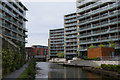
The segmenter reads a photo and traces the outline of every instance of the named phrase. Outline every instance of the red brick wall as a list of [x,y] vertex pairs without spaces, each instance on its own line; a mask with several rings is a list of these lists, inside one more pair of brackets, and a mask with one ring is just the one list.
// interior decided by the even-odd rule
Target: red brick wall
[[96,57],[106,56],[110,56],[110,52],[115,52],[114,48],[105,47],[103,48],[98,48],[88,49],[88,56],[89,58]]
[[95,48],[91,49],[88,49],[88,57],[90,58],[94,57],[98,57],[102,56],[101,48]]
[[48,55],[48,50],[49,49],[39,48],[35,48],[33,45],[34,53],[36,56],[37,54],[37,50],[39,50],[39,55],[42,56],[44,55],[44,50],[46,50],[47,51],[46,55]]
[[102,48],[102,56],[110,56],[110,52],[115,52],[115,49],[113,48]]
[[32,47],[26,47],[26,51],[29,57],[30,56],[32,56],[30,55],[34,53],[34,51]]

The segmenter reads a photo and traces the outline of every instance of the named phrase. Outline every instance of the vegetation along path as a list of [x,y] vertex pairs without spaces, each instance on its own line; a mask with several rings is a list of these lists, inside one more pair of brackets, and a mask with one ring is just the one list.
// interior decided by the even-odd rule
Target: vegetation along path
[[14,72],[4,77],[5,79],[10,78],[12,78],[17,79],[26,68],[28,66],[29,62],[28,61],[25,65],[24,63],[24,66],[18,70],[17,70]]

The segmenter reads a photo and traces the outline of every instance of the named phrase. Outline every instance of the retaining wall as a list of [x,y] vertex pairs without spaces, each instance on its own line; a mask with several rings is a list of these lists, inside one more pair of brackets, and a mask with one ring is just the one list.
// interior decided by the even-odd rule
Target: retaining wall
[[70,63],[77,65],[86,66],[101,66],[101,64],[116,64],[116,65],[120,64],[120,61],[94,61],[86,60],[88,61],[84,60],[80,60],[82,61],[71,61]]

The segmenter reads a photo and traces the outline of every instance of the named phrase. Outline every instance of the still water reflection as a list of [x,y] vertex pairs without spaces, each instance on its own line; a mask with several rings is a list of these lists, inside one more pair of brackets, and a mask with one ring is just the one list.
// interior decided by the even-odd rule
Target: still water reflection
[[85,71],[80,68],[70,67],[65,67],[61,65],[59,65],[55,63],[41,62],[37,62],[37,65],[35,66],[40,67],[40,70],[37,70],[36,78],[100,78],[98,79],[102,78],[101,79],[104,77],[96,74],[95,74]]

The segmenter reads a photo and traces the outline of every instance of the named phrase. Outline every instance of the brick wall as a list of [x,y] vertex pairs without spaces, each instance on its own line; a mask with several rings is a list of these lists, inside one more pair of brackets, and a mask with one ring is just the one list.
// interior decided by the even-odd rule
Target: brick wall
[[96,57],[106,56],[110,56],[111,51],[112,52],[115,52],[115,49],[113,48],[107,47],[103,47],[105,48],[98,48],[88,49],[88,56],[89,58]]

